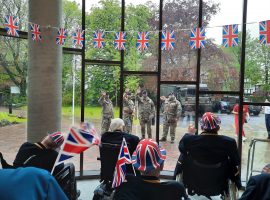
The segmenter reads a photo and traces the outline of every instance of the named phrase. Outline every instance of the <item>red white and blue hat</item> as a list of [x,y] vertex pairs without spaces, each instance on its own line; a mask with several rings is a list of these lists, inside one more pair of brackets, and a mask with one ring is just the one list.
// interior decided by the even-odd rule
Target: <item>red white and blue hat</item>
[[210,131],[215,129],[220,128],[221,121],[219,117],[215,116],[214,113],[208,112],[206,112],[202,117],[200,121],[201,129],[206,131]]
[[140,171],[148,172],[154,169],[160,168],[161,166],[164,162],[166,158],[166,150],[160,147],[154,140],[150,139],[143,139],[138,143],[137,147],[132,156],[132,161],[134,168],[135,168]]
[[64,138],[61,132],[56,132],[49,134],[49,135],[53,141],[57,146],[58,147],[59,147],[63,144],[64,140]]

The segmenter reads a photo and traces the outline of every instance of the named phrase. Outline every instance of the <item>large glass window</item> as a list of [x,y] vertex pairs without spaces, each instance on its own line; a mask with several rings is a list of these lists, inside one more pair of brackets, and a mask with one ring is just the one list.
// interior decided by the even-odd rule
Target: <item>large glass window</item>
[[189,36],[190,32],[189,29],[194,26],[195,27],[198,23],[198,19],[199,1],[195,0],[193,1],[183,0],[179,1],[165,0],[163,10],[163,31],[175,31],[175,48],[172,50],[166,50],[162,51],[162,59],[161,80],[168,81],[194,81],[196,78],[196,74],[197,56],[196,51],[190,49],[189,44]]
[[[116,50],[113,44],[115,36],[115,32],[121,31],[121,2],[117,0],[113,0],[111,1],[100,1],[95,4],[91,4],[90,2],[86,4],[86,33],[87,31],[86,40],[86,58],[90,59],[99,60],[120,60],[120,51]],[[94,31],[104,31],[104,40],[105,44],[104,48],[94,48]],[[95,41],[99,41],[102,37],[101,34],[97,34]]]
[[28,45],[27,40],[0,36],[0,46],[2,47],[0,50],[0,134],[0,141],[1,151],[6,159],[8,163],[12,164],[18,151],[20,146],[26,141],[26,133],[27,111],[27,96],[26,98],[27,89],[26,85],[27,81],[28,55]]
[[[119,66],[92,65],[87,65],[85,70],[86,74],[85,79],[85,122],[89,122],[93,124],[100,135],[101,135],[106,126],[108,128],[109,124],[103,123],[102,109],[108,109],[101,105],[100,99],[103,95],[103,93],[107,93],[113,105],[114,117],[119,117],[119,104],[120,94],[119,90],[120,86],[120,77],[119,70],[120,70]],[[100,163],[96,161],[99,156],[99,150],[97,146],[94,146],[85,152],[84,157],[84,170],[100,170]]]

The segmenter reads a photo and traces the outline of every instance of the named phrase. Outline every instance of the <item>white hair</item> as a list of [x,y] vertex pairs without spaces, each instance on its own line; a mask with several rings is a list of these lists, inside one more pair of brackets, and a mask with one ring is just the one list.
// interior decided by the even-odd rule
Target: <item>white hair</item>
[[125,125],[123,120],[119,118],[116,118],[111,120],[110,129],[111,131],[122,130],[123,130],[123,128]]

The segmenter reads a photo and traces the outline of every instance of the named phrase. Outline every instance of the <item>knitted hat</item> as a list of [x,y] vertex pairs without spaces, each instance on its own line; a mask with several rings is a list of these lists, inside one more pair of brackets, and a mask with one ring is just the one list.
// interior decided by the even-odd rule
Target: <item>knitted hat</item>
[[49,134],[49,135],[52,140],[57,146],[57,148],[61,146],[63,144],[64,140],[64,138],[61,132],[55,132],[51,134]]
[[154,140],[150,139],[143,139],[138,143],[137,147],[132,156],[132,162],[135,168],[140,171],[149,172],[154,169],[160,168],[162,164],[163,164],[166,158],[166,150],[160,147]]
[[219,117],[215,116],[214,113],[208,112],[206,112],[202,117],[200,121],[201,129],[206,131],[210,131],[215,129],[220,128],[221,121]]

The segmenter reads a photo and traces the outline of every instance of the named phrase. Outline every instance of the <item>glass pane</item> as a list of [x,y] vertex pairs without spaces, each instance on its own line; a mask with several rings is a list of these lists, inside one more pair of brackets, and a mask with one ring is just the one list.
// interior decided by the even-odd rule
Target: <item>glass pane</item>
[[[61,123],[62,127],[62,131],[66,136],[69,132],[71,126],[80,127],[81,105],[81,56],[69,54],[64,54],[63,57],[62,83],[62,121]],[[79,154],[70,159],[69,162],[73,162],[76,171],[79,171]]]
[[[218,0],[216,1],[206,0],[203,6],[203,17],[204,21],[203,26],[206,27],[206,41],[205,48],[202,48],[201,55],[201,71],[200,75],[201,79],[201,82],[207,84],[210,90],[215,91],[237,91],[240,89],[239,86],[240,54],[240,45],[231,47],[229,46],[237,44],[236,39],[234,40],[228,39],[227,43],[221,43],[226,40],[222,40],[223,36],[223,28],[222,26],[234,24],[240,24],[242,17],[242,2],[240,1],[235,2],[233,7],[231,6],[231,2]],[[238,35],[237,30],[241,31],[241,26],[235,25],[239,28],[232,29],[230,26],[228,29],[228,37],[232,36],[229,34],[234,34],[237,39]],[[228,18],[228,16],[233,16],[232,18]],[[223,37],[227,37],[226,35]]]
[[75,30],[79,28],[81,29],[82,24],[81,20],[82,18],[81,3],[82,1],[81,0],[73,1],[67,0],[63,0],[62,3],[62,16],[63,22],[62,24],[63,28],[67,29],[68,33],[68,37],[66,39],[64,46],[67,47],[81,48],[81,46],[75,45],[74,46],[73,39],[73,33],[77,31]]
[[[131,94],[131,99],[135,105],[135,110],[133,120],[131,133],[138,136],[140,139],[143,135],[147,138],[152,135],[152,137],[155,141],[156,138],[155,129],[156,104],[157,80],[157,76],[124,76],[124,89],[127,93],[128,90]],[[124,108],[123,111],[124,117],[126,117],[126,108]],[[147,95],[143,95],[144,91],[146,91]],[[143,105],[142,102],[147,102]],[[147,134],[151,132],[151,135]],[[124,107],[127,107],[125,105],[124,103]]]
[[[90,59],[99,60],[107,60],[111,61],[112,60],[117,61],[115,60],[120,60],[120,51],[116,50],[113,45],[115,33],[121,30],[121,5],[120,1],[116,0],[117,1],[101,1],[91,4],[90,1],[87,1],[86,8],[87,13],[86,18],[87,35],[86,36],[86,58]],[[94,48],[93,41],[94,36],[93,32],[99,30],[105,31],[105,38],[104,40],[105,44],[104,48]]]
[[[167,158],[165,164],[165,170],[169,170],[173,171],[179,156],[178,144],[182,137],[187,131],[187,128],[190,123],[194,124],[195,116],[195,91],[193,85],[166,85],[162,84],[160,90],[161,97],[160,120],[160,139],[166,139],[165,143],[161,141],[162,146],[164,146],[167,152]],[[171,142],[175,136],[174,143]],[[175,94],[172,97],[171,93]]]
[[[105,123],[102,126],[102,107],[99,102],[100,97],[101,97],[103,92],[107,92],[112,103],[114,114],[114,118],[119,116],[119,93],[120,84],[119,79],[120,81],[120,68],[117,66],[107,66],[89,65],[86,66],[85,87],[85,122],[89,122],[93,123],[98,133],[101,135],[102,129],[109,129],[109,123]],[[84,170],[100,170],[100,162],[97,162],[97,157],[99,157],[99,150],[96,145],[85,152],[84,159]],[[110,115],[106,117],[111,117]]]
[[[159,1],[157,0],[148,1],[147,4],[138,4],[131,0],[126,1],[126,26],[125,28],[127,32],[127,47],[125,51],[125,70],[136,71],[156,71],[158,64],[158,19],[157,21],[158,16],[159,6],[158,7]],[[137,48],[137,37],[139,37],[140,45],[139,44]],[[146,47],[146,41],[149,41],[149,48]],[[138,34],[139,31],[145,33]]]
[[13,164],[13,162],[18,151],[20,146],[26,141],[26,130],[27,114],[26,79],[28,64],[28,41],[24,39],[11,38],[0,36],[0,46],[2,47],[0,50],[0,134],[0,148],[6,160],[9,164]]
[[196,51],[190,49],[189,44],[189,36],[190,32],[189,29],[194,26],[194,28],[198,24],[197,18],[199,10],[199,1],[189,1],[183,0],[179,1],[165,0],[163,10],[163,29],[168,31],[173,29],[175,32],[175,48],[172,50],[162,51],[162,60],[161,79],[165,81],[193,81],[196,79],[196,75],[197,55]]
[[[1,19],[2,19],[6,16],[9,15],[15,16],[19,18],[19,30],[23,31],[27,31],[28,29],[28,2],[27,0],[15,1],[10,1],[0,0],[1,7],[0,9]],[[1,28],[5,27],[3,25],[3,22],[5,21],[1,20],[0,25]]]

